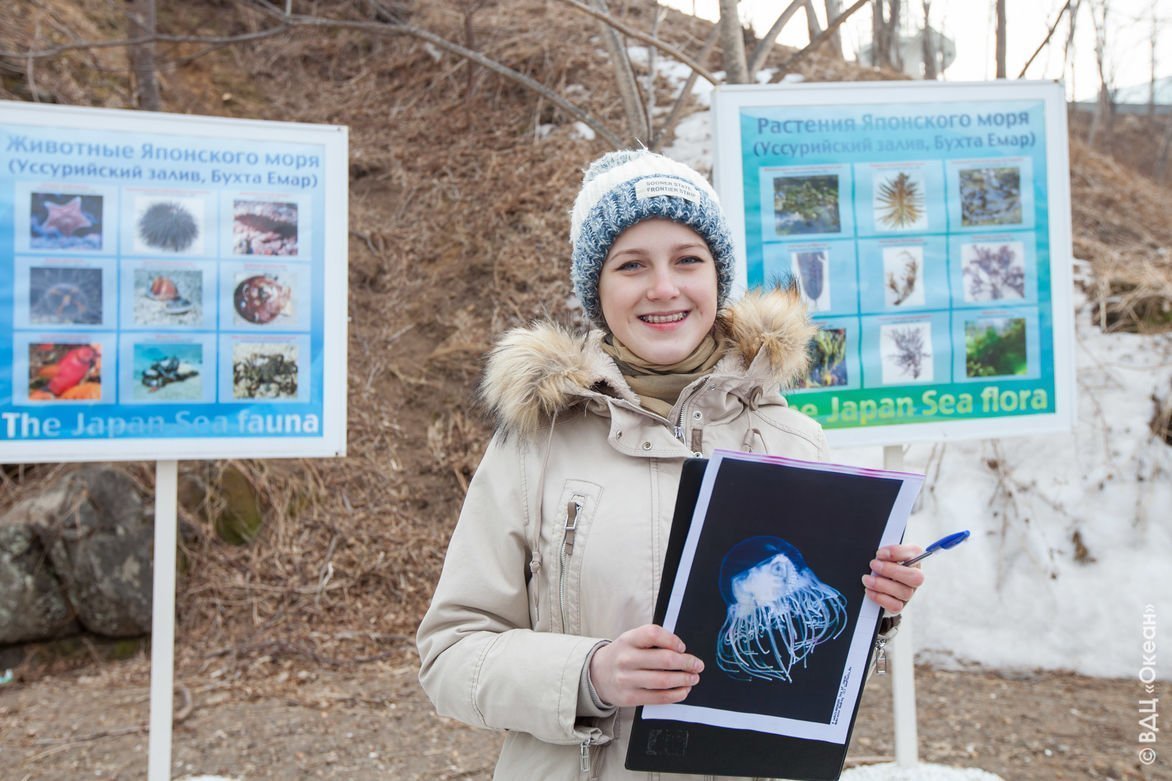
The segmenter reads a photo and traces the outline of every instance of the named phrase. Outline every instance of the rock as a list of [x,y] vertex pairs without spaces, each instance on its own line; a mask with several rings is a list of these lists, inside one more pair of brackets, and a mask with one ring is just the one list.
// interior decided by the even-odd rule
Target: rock
[[17,504],[0,518],[0,646],[35,640],[57,638],[77,631],[77,626],[62,585],[52,570],[48,557],[39,537],[38,527],[43,527],[49,515],[59,507],[63,496],[59,490]]
[[148,633],[151,627],[153,526],[150,516],[144,513],[143,499],[134,481],[122,470],[108,466],[88,466],[68,475],[62,484],[63,497],[57,522],[42,530],[42,541],[80,622],[89,632],[112,637],[131,637]]

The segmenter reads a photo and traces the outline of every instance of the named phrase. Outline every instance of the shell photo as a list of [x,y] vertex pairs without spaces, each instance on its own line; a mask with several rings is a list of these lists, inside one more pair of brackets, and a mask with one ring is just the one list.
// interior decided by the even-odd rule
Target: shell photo
[[236,274],[234,279],[235,285],[232,296],[232,302],[238,322],[256,325],[267,325],[275,322],[280,318],[290,318],[294,315],[293,288],[285,276],[274,273],[251,273],[244,272]]
[[918,322],[885,324],[880,327],[880,350],[883,384],[888,385],[923,382],[930,382],[934,379],[931,322]]
[[831,307],[828,255],[827,250],[793,251],[792,256],[793,274],[797,281],[804,300],[810,311],[828,311]]
[[874,181],[874,193],[873,204],[875,225],[878,230],[895,231],[925,230],[928,226],[925,189],[922,173],[899,171],[883,175],[877,175]]
[[138,268],[134,270],[133,323],[139,326],[190,326],[200,324],[204,318],[203,303],[203,272],[196,270],[175,270],[164,267]]
[[29,269],[29,320],[34,324],[100,325],[103,319],[103,271],[99,268],[75,268],[52,266],[34,266]]
[[965,322],[965,344],[966,376],[970,378],[1010,376],[1022,376],[1028,373],[1027,331],[1025,318],[982,318]]
[[959,181],[961,216],[962,225],[966,227],[1001,225],[1017,225],[1023,222],[1021,183],[1021,170],[1014,166],[963,169],[959,170]]
[[924,264],[924,253],[922,245],[884,247],[882,251],[883,263],[885,304],[889,307],[904,307],[921,306],[925,304]]
[[102,365],[101,345],[81,343],[34,343],[29,345],[29,371],[28,400],[33,401],[100,401],[102,389],[101,369]]
[[134,251],[142,253],[154,253],[158,252],[191,255],[204,254],[204,224],[205,203],[202,198],[151,194],[138,196],[135,201],[134,224]]
[[100,251],[103,245],[103,196],[96,195],[38,192],[32,192],[30,198],[30,250],[77,250]]
[[133,345],[132,385],[131,398],[135,401],[165,402],[172,401],[200,401],[203,396],[202,374],[204,365],[203,345],[196,343],[149,343]]
[[290,343],[254,343],[240,342],[232,346],[233,397],[237,399],[261,399],[272,400],[297,398],[299,385],[298,345]]
[[834,173],[799,177],[777,176],[773,182],[774,223],[776,234],[783,235],[838,233],[842,231],[839,196],[839,176]]
[[964,301],[969,302],[998,301],[1026,298],[1026,284],[1024,250],[1022,242],[968,243],[961,248],[964,288]]
[[233,204],[233,253],[237,255],[298,256],[298,205],[292,202],[235,200]]

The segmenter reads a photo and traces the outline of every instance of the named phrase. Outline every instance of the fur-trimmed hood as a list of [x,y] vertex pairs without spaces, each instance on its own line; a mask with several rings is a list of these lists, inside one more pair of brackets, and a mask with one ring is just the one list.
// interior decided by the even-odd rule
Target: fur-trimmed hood
[[[490,353],[481,389],[482,399],[497,421],[498,428],[510,433],[531,434],[540,427],[541,422],[576,405],[604,395],[638,403],[638,398],[626,383],[613,360],[600,347],[605,332],[574,333],[552,322],[545,321],[507,332]],[[796,287],[749,292],[717,317],[717,332],[724,354],[713,370],[712,377],[736,377],[765,392],[788,387],[805,374],[808,364],[808,345],[817,328],[811,324]]]

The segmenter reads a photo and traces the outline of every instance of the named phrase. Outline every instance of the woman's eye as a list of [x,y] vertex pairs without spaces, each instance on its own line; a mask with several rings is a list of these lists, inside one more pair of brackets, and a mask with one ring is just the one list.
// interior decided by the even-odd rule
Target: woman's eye
[[616,270],[621,271],[625,271],[634,270],[640,268],[640,264],[635,261],[628,261],[618,266]]
[[698,264],[706,262],[703,258],[697,256],[685,256],[678,261],[682,264]]

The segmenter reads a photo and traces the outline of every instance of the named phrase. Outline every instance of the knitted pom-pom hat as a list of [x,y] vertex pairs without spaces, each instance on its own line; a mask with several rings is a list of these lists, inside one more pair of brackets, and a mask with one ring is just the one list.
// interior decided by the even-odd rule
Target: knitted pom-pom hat
[[718,285],[718,306],[723,306],[732,287],[734,258],[731,236],[714,190],[701,175],[686,165],[646,150],[624,150],[606,154],[588,167],[571,213],[571,278],[574,290],[591,320],[600,325],[604,324],[598,293],[600,271],[613,243],[624,230],[646,219],[665,218],[689,227],[705,240],[715,260]]

